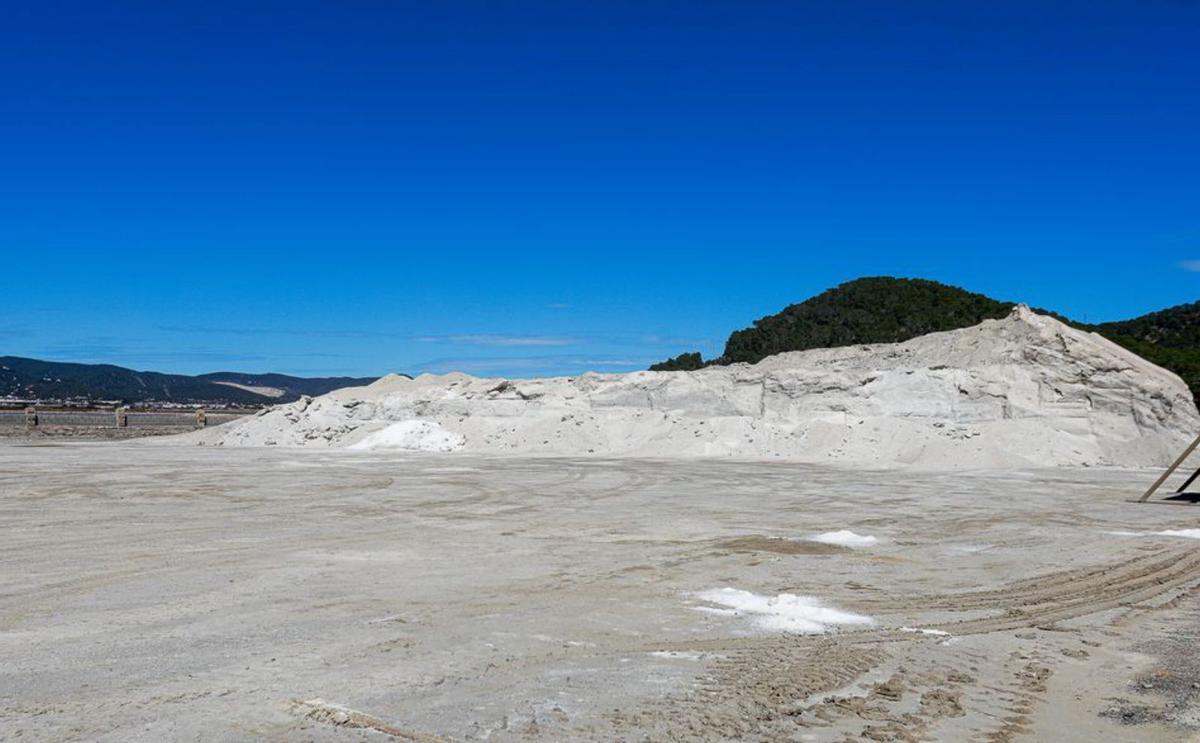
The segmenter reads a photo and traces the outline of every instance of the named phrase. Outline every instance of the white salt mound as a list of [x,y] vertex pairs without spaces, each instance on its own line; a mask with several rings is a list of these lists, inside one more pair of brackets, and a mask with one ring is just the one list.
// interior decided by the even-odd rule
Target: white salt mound
[[406,420],[392,424],[365,437],[347,447],[354,450],[397,449],[418,451],[449,452],[462,448],[465,442],[465,437],[447,430],[435,422],[420,420]]
[[814,535],[807,538],[807,541],[843,546],[851,548],[860,548],[875,545],[878,541],[877,537],[866,535],[860,535],[848,530],[839,530]]
[[523,380],[485,379],[457,373],[408,379],[392,374],[367,387],[349,388],[268,409],[262,414],[177,439],[211,445],[344,447],[398,441],[398,449],[569,456],[735,457],[886,468],[911,467],[928,469],[1102,465],[1166,465],[1200,429],[1200,415],[1181,379],[1104,339],[1019,307],[1008,317],[969,328],[919,337],[905,343],[834,348],[776,355],[754,365],[739,364],[690,372],[641,372]]
[[825,632],[840,625],[872,625],[875,621],[869,617],[848,612],[827,606],[814,597],[785,593],[772,597],[759,595],[743,590],[727,587],[699,592],[696,597],[719,607],[695,607],[698,611],[725,616],[744,616],[751,619],[756,628],[766,631],[801,633],[808,634]]

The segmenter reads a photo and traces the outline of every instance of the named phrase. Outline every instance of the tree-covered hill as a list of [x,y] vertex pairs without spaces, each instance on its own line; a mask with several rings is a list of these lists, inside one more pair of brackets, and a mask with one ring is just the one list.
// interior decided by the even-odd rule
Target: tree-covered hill
[[1098,324],[1088,327],[1156,364],[1175,372],[1189,385],[1195,397],[1200,398],[1200,315],[1200,302],[1172,307],[1129,320]]
[[1180,349],[1200,348],[1200,302],[1175,306],[1129,320],[1111,322],[1094,325],[1094,328],[1108,335],[1117,335],[1160,347]]
[[[698,352],[684,353],[649,368],[660,371],[690,370],[713,364],[754,363],[776,353],[859,344],[902,342],[924,334],[968,327],[986,320],[1004,317],[1014,306],[1012,302],[1002,301],[930,280],[884,277],[869,277],[848,282],[754,322],[751,327],[732,332],[720,357],[704,361]],[[1149,360],[1180,375],[1196,395],[1200,390],[1200,302],[1166,309],[1130,320],[1092,325],[1080,324],[1055,314],[1056,318],[1102,335]]]
[[659,363],[650,366],[648,370],[655,371],[689,371],[703,368],[706,364],[699,352],[686,352],[675,357]]
[[932,281],[875,277],[855,280],[788,307],[777,314],[759,319],[752,327],[732,333],[717,363],[755,362],[780,352],[860,344],[901,342],[924,334],[970,326],[987,319],[1004,317],[1014,305]]

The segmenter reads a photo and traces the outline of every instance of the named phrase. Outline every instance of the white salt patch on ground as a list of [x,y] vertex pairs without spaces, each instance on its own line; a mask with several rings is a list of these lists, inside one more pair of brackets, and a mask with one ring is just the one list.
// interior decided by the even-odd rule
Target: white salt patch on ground
[[900,627],[901,631],[934,636],[950,636],[949,632],[933,629],[906,627]]
[[946,545],[938,551],[942,554],[974,554],[992,549],[995,545],[987,544],[953,544]]
[[767,631],[800,633],[805,634],[822,633],[841,625],[872,625],[875,621],[869,617],[848,612],[824,605],[820,600],[814,597],[784,593],[773,597],[759,595],[743,590],[727,587],[698,592],[695,597],[723,608],[709,607],[693,607],[699,611],[726,616],[744,616],[750,618],[757,628]]
[[405,616],[396,614],[369,620],[366,621],[366,624],[371,625],[396,622],[395,623],[407,624],[408,620]]
[[1166,530],[1154,532],[1114,531],[1104,531],[1105,534],[1117,536],[1165,536],[1195,539],[1200,539],[1200,529],[1184,529],[1182,530]]
[[390,425],[383,429],[370,434],[347,448],[357,450],[394,449],[435,452],[451,452],[462,448],[465,443],[465,437],[447,430],[435,422],[424,420],[405,420]]
[[860,535],[848,530],[839,530],[814,535],[807,538],[808,541],[842,546],[852,548],[858,548],[871,546],[877,544],[879,540],[875,536],[865,535]]
[[1186,529],[1182,530],[1169,530],[1157,532],[1158,535],[1179,537],[1195,539],[1200,539],[1200,529]]
[[680,660],[695,661],[700,661],[710,657],[720,657],[697,651],[653,651],[648,653],[651,657]]

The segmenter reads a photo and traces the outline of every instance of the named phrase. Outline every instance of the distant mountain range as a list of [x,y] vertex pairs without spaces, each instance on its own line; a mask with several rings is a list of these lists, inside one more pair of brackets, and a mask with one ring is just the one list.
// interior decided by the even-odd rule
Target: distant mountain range
[[366,385],[376,380],[372,377],[357,378],[353,377],[304,378],[278,374],[249,374],[233,372],[218,372],[196,376],[137,371],[113,365],[56,362],[9,356],[0,357],[0,397],[23,400],[118,401],[127,404],[163,403],[258,406],[295,400],[304,395],[320,395],[339,388]]
[[[886,277],[868,277],[848,282],[754,322],[751,327],[732,332],[721,356],[705,361],[699,352],[690,352],[651,366],[651,370],[684,370],[743,362],[753,363],[776,353],[848,345],[903,342],[924,334],[966,327],[1007,315],[1015,304],[929,280]],[[1169,308],[1129,320],[1097,324],[1078,323],[1048,310],[1037,309],[1081,329],[1096,332],[1182,377],[1197,397],[1200,392],[1200,302]]]

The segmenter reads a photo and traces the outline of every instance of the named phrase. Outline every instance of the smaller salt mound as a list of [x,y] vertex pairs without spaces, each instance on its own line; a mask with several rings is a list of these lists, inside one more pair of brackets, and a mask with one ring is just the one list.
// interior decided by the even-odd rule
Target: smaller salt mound
[[814,597],[785,593],[772,597],[759,595],[743,590],[727,587],[700,592],[695,596],[700,599],[724,608],[696,607],[700,611],[725,616],[748,616],[757,628],[766,631],[807,634],[824,633],[839,625],[872,625],[875,621],[869,617],[848,612],[827,606]]
[[868,535],[860,535],[848,530],[839,530],[819,534],[808,537],[806,541],[842,546],[852,548],[861,548],[875,545],[879,541],[876,537]]
[[449,431],[434,422],[419,420],[406,420],[395,423],[368,435],[356,443],[346,447],[355,450],[394,449],[417,451],[449,452],[461,449],[465,443],[465,437]]

